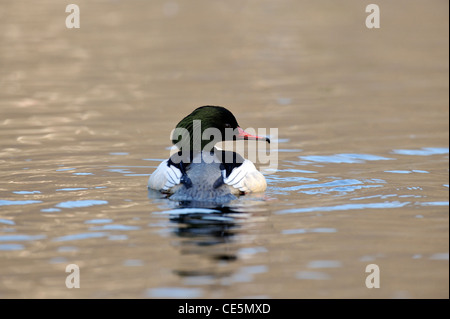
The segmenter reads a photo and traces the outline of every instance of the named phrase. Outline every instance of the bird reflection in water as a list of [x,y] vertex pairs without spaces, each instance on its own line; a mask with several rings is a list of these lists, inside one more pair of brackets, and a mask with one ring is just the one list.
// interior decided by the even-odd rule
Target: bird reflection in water
[[244,201],[241,197],[239,200],[221,204],[195,201],[173,201],[150,190],[149,197],[150,198],[172,208],[164,212],[169,214],[169,220],[175,226],[171,229],[173,235],[171,244],[180,251],[180,262],[173,266],[172,271],[183,279],[188,285],[212,285],[217,284],[226,285],[232,282],[241,265],[239,261],[241,258],[240,249],[246,246],[245,235],[249,220],[252,220],[252,212],[258,212],[258,220],[260,220],[261,204],[265,201],[265,197],[261,195],[251,196],[246,196]]
[[232,208],[228,206],[217,206],[199,205],[199,203],[187,202],[180,202],[180,208],[189,208],[189,212],[181,214],[171,214],[170,221],[178,224],[175,230],[175,234],[184,239],[181,243],[182,253],[187,254],[197,253],[198,254],[205,254],[215,260],[233,261],[237,259],[236,251],[230,248],[235,236],[241,227],[241,223],[247,215],[236,211]]

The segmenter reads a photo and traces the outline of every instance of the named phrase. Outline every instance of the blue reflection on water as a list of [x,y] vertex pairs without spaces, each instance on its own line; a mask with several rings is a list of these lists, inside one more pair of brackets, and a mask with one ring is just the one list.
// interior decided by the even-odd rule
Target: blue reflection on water
[[368,154],[333,154],[335,155],[323,156],[318,156],[314,155],[306,156],[298,156],[302,159],[308,161],[324,163],[363,163],[366,161],[389,160],[393,160],[393,158],[388,158],[380,156]]
[[301,271],[295,274],[297,279],[308,280],[327,280],[331,279],[331,276],[328,274],[323,272],[311,271]]
[[44,208],[46,209],[41,209],[41,212],[50,213],[54,212],[58,212],[62,210],[61,209],[55,208]]
[[7,250],[11,251],[16,250],[21,250],[25,248],[25,246],[20,244],[0,244],[0,250]]
[[137,173],[132,173],[134,174],[124,174],[124,176],[132,177],[141,176],[149,176],[152,174],[146,173],[141,174]]
[[447,252],[445,253],[437,253],[432,255],[429,259],[436,260],[443,260],[448,261],[449,259],[449,253]]
[[382,185],[364,185],[360,186],[337,187],[324,190],[323,189],[319,190],[315,190],[301,191],[301,193],[312,195],[317,194],[328,194],[332,192],[337,192],[341,193],[352,192],[356,190],[367,188],[382,187]]
[[36,200],[0,200],[0,206],[17,205],[25,205],[38,203],[42,203],[42,201]]
[[352,198],[349,200],[359,200],[375,198],[385,199],[391,197],[396,197],[399,195],[395,194],[385,194],[387,195],[377,194],[379,195],[363,196],[365,197]]
[[292,98],[284,97],[281,97],[277,98],[277,100],[278,104],[283,105],[288,105],[292,103]]
[[115,168],[117,169],[107,169],[104,171],[113,172],[125,174],[128,174],[133,173],[133,172],[127,169],[119,168]]
[[30,241],[42,239],[46,238],[46,236],[44,235],[25,235],[15,234],[13,235],[1,235],[0,238],[0,242],[3,241]]
[[429,173],[428,171],[420,170],[410,170],[412,171],[408,170],[388,170],[383,172],[392,173],[402,174],[419,173]]
[[128,236],[126,235],[110,235],[108,238],[108,240],[127,240],[128,238]]
[[317,171],[304,170],[296,169],[279,169],[275,171],[281,172],[285,172],[300,173],[304,173],[308,174],[313,173],[317,173]]
[[[300,176],[292,176],[292,174],[288,174],[288,176],[283,176],[272,174],[266,176],[267,184],[272,187],[268,190],[275,194],[281,194],[288,195],[290,192],[297,191],[301,193],[312,195],[317,194],[328,194],[332,192],[346,193],[365,188],[378,188],[383,186],[386,182],[385,180],[373,178],[360,180],[352,179],[341,179],[337,177],[328,177],[334,180],[328,182],[313,184],[310,182],[317,182],[319,179]],[[292,168],[281,168],[276,172],[307,174],[313,174],[318,173],[315,171],[304,170]],[[351,156],[354,158],[363,158],[367,160],[374,160],[383,158],[375,155],[341,154],[347,156]],[[298,165],[304,165],[304,162],[286,161],[291,164]],[[283,184],[285,183],[294,183],[298,185],[280,186],[275,184]]]
[[171,287],[162,287],[158,288],[147,289],[145,293],[145,297],[160,298],[200,298],[203,294],[203,290],[198,288]]
[[415,204],[417,204],[423,206],[449,206],[449,202],[447,201],[437,201],[433,202],[419,202]]
[[15,225],[15,222],[11,220],[4,219],[0,219],[0,223],[10,225]]
[[28,194],[38,194],[42,193],[39,191],[15,191],[12,193],[17,194],[25,195]]
[[392,202],[377,203],[355,204],[346,204],[333,206],[317,207],[313,207],[299,208],[283,210],[276,212],[278,214],[297,213],[322,212],[337,211],[341,211],[361,209],[371,209],[390,208],[394,208],[403,207],[407,205],[411,204],[419,206],[449,206],[449,201],[425,202],[417,202],[413,203],[409,202],[404,202],[394,201]]
[[384,171],[384,172],[389,173],[404,174],[408,174],[412,172],[408,170],[388,170],[390,171]]
[[185,214],[198,213],[203,214],[214,213],[218,213],[222,212],[220,210],[205,208],[180,208],[178,209],[169,210],[158,212],[154,212],[154,214],[172,214],[176,215]]
[[64,208],[79,208],[88,207],[96,205],[101,205],[108,204],[108,201],[100,200],[80,200],[76,201],[70,201],[62,202],[54,206]]
[[129,169],[132,168],[142,168],[149,169],[153,167],[151,166],[125,166],[121,165],[123,166],[109,166],[113,168],[108,169],[104,170],[110,172],[123,174],[123,176],[133,177],[142,176],[148,176],[151,174],[149,173],[137,173]]
[[49,263],[54,264],[63,263],[67,263],[67,258],[63,257],[54,257],[49,260]]
[[376,203],[358,204],[346,204],[333,206],[317,207],[313,207],[299,208],[277,211],[276,214],[297,213],[303,213],[325,211],[340,211],[360,209],[372,209],[387,208],[391,208],[404,207],[411,202],[403,202],[395,201],[393,202]]
[[94,232],[90,233],[82,233],[69,235],[58,237],[53,239],[53,241],[69,241],[86,239],[93,238],[99,238],[104,237],[108,234],[107,233],[101,232]]
[[[303,189],[322,188],[331,188],[326,190],[308,191],[303,191],[301,192],[310,194],[323,193],[327,193],[331,191],[352,191],[356,189],[378,187],[382,187],[382,185],[364,185],[364,182],[354,179],[343,179],[341,180],[335,180],[328,182],[316,184],[309,184],[299,185],[284,187],[277,187],[274,189],[280,189],[286,191],[295,191]],[[302,180],[313,181],[317,181],[317,179],[308,179],[296,177],[292,180],[289,180],[293,178],[287,177],[287,181],[294,181]],[[269,180],[275,180],[278,178],[270,177],[269,176]],[[286,181],[284,178],[279,178],[284,182]],[[349,185],[361,185],[359,186],[353,186],[349,187]]]
[[269,251],[264,247],[262,246],[258,246],[256,247],[246,247],[239,249],[238,254],[241,255],[252,255],[260,253],[265,253]]
[[120,230],[124,231],[129,230],[137,230],[141,228],[137,226],[133,226],[114,224],[107,224],[109,225],[95,226],[90,228],[90,230]]
[[85,224],[98,224],[109,223],[113,222],[113,219],[94,219],[90,220],[87,220],[86,219]]
[[268,271],[268,267],[265,265],[253,265],[251,266],[247,266],[241,267],[239,271],[244,273],[253,274],[257,274],[264,273]]
[[22,250],[24,249],[24,245],[20,244],[0,244],[0,251],[9,251]]
[[334,260],[315,260],[308,263],[308,268],[338,268],[342,266],[342,264],[340,261]]
[[123,262],[124,267],[125,266],[132,266],[130,267],[139,266],[143,266],[144,264],[145,263],[141,260],[137,259],[128,259]]
[[[279,149],[274,151],[283,152],[300,152],[303,150],[299,149]],[[265,150],[261,150],[261,152],[266,152]]]
[[291,176],[283,177],[276,175],[267,175],[266,178],[268,184],[271,184],[275,182],[278,183],[286,183],[290,182],[301,183],[318,181],[318,179],[295,176]]
[[78,248],[73,246],[61,246],[56,250],[59,252],[74,252],[78,251]]
[[148,158],[144,158],[141,160],[150,161],[161,162],[165,160],[166,159],[162,159]]
[[449,148],[433,147],[426,147],[418,150],[400,149],[396,149],[391,152],[391,153],[395,154],[404,155],[425,156],[435,155],[448,154],[449,152]]
[[316,228],[306,229],[302,228],[298,229],[290,229],[284,230],[283,229],[282,234],[296,234],[315,233],[334,233],[338,231],[334,228],[326,228],[322,227],[320,228]]

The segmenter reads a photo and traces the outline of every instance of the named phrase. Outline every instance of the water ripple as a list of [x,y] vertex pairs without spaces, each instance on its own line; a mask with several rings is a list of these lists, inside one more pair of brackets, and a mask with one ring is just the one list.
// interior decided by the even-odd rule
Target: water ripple
[[30,241],[42,239],[46,238],[46,236],[44,235],[23,235],[15,234],[13,235],[4,235],[0,236],[0,242],[3,241]]
[[10,225],[15,225],[15,222],[11,220],[4,219],[0,219],[0,223]]
[[310,195],[319,194],[328,194],[332,192],[338,192],[343,193],[352,192],[356,190],[367,188],[371,188],[384,187],[381,185],[359,185],[357,186],[353,186],[337,187],[325,189],[314,190],[300,191],[302,193]]
[[203,293],[202,289],[196,288],[171,287],[161,287],[159,288],[148,289],[145,293],[145,297],[158,298],[197,298],[202,297]]
[[377,194],[379,195],[363,196],[365,197],[352,198],[349,200],[361,200],[375,198],[385,199],[391,197],[396,197],[399,195],[397,194],[385,194],[387,195]]
[[122,231],[131,230],[137,230],[141,228],[137,226],[131,226],[115,224],[108,224],[110,225],[106,225],[91,227],[90,230],[124,230]]
[[91,233],[82,233],[69,235],[58,237],[53,239],[53,241],[70,241],[86,239],[93,238],[99,238],[104,237],[108,234],[107,233],[101,232],[95,232]]
[[392,158],[388,158],[380,156],[368,154],[333,154],[335,155],[323,156],[318,156],[314,155],[306,156],[299,156],[299,158],[307,161],[323,163],[365,163],[365,161],[389,160],[395,160]]
[[396,201],[392,202],[377,203],[357,204],[346,204],[333,206],[317,207],[311,207],[291,209],[278,211],[276,212],[277,214],[298,213],[320,212],[339,211],[362,209],[394,208],[403,207],[411,203],[409,202],[401,202]]
[[388,170],[383,172],[390,173],[404,174],[417,173],[429,173],[428,171],[420,170],[410,170],[412,171],[408,170]]
[[430,147],[426,147],[418,150],[400,149],[396,149],[391,152],[391,153],[395,154],[404,155],[425,156],[435,155],[448,154],[449,152],[449,148]]
[[318,179],[312,178],[300,177],[296,176],[292,176],[282,177],[278,175],[268,175],[267,177],[266,175],[266,179],[268,183],[268,184],[277,183],[285,183],[290,182],[301,183],[318,181]]
[[301,173],[309,174],[313,173],[317,173],[317,171],[304,170],[296,169],[279,169],[277,170],[271,170],[273,171],[284,172]]
[[[303,189],[320,188],[334,187],[338,186],[339,187],[353,185],[360,185],[364,184],[363,182],[355,179],[343,179],[341,180],[334,180],[330,182],[321,183],[317,184],[309,184],[290,186],[286,187],[282,187],[276,188],[281,190],[290,191],[295,191]],[[298,177],[292,178],[286,177],[290,181],[297,181],[301,180],[304,181],[317,181],[317,179],[302,178]],[[364,187],[382,187],[377,185],[368,185]],[[280,181],[285,181],[282,177]],[[273,177],[269,177],[269,179],[271,178]]]
[[165,210],[167,211],[157,212],[153,212],[156,214],[172,214],[179,215],[184,214],[199,213],[203,214],[214,213],[218,213],[222,212],[220,210],[204,208],[179,208],[181,209]]
[[60,209],[56,208],[44,208],[46,209],[41,209],[41,212],[50,213],[62,211]]
[[439,253],[433,254],[430,258],[430,259],[435,260],[444,260],[448,261],[449,259],[449,254],[448,252],[446,253]]
[[306,229],[302,228],[298,229],[290,229],[284,230],[283,229],[282,234],[296,234],[315,233],[334,233],[338,231],[334,228],[325,228],[321,227],[323,228],[316,228]]
[[327,280],[331,279],[331,276],[326,273],[322,272],[312,271],[301,271],[296,274],[296,278],[298,279],[317,280]]
[[111,219],[90,219],[92,220],[87,220],[86,219],[85,224],[97,224],[110,223],[114,221]]
[[64,208],[79,208],[88,207],[96,205],[101,205],[108,204],[108,201],[100,200],[80,200],[76,201],[70,201],[62,202],[54,206]]
[[14,194],[26,195],[27,194],[39,194],[42,192],[38,191],[13,191]]
[[342,266],[342,264],[340,261],[334,260],[317,260],[309,262],[308,267],[309,268],[338,268]]
[[42,203],[42,201],[36,200],[0,200],[0,206],[18,205],[25,205],[38,203]]
[[420,202],[415,204],[417,204],[423,206],[449,206],[449,201],[437,201],[435,202]]
[[24,248],[24,246],[20,244],[0,244],[0,251],[8,251],[23,250]]
[[129,155],[129,153],[127,152],[112,152],[108,154],[115,156],[120,156]]

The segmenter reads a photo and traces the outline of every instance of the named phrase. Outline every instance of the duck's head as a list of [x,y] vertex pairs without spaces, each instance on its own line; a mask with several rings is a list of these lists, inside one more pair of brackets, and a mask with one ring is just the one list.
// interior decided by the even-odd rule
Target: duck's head
[[190,150],[206,150],[204,147],[211,148],[218,142],[228,140],[263,140],[270,143],[269,137],[263,137],[249,134],[240,128],[235,117],[230,111],[223,107],[219,106],[208,106],[210,105],[197,108],[178,123],[172,134],[172,142],[182,149],[189,143]]

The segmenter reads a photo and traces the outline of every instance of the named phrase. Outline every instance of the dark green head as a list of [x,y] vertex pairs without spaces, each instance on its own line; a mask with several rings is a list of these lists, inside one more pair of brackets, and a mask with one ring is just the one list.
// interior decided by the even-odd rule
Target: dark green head
[[205,146],[213,147],[215,143],[226,140],[245,139],[261,139],[270,142],[268,138],[251,135],[242,130],[239,126],[235,117],[230,111],[223,107],[219,106],[212,106],[208,105],[197,108],[178,123],[172,135],[172,142],[182,149],[189,141],[190,145],[190,150],[204,150]]

